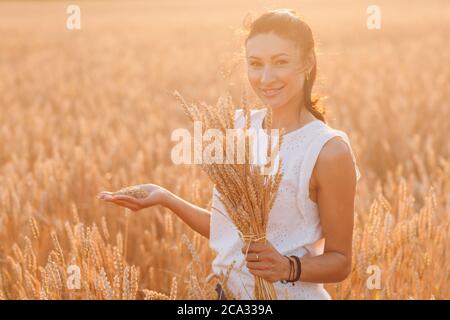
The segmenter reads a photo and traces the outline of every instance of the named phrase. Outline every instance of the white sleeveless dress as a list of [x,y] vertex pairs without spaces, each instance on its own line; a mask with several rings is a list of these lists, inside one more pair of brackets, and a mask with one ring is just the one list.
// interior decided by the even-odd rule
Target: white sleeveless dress
[[[301,257],[305,255],[317,256],[323,253],[324,247],[324,240],[321,227],[317,204],[309,198],[309,182],[316,161],[323,145],[333,137],[340,136],[352,149],[347,135],[342,131],[333,129],[321,121],[317,119],[300,128],[284,135],[279,154],[281,156],[283,177],[277,197],[270,213],[267,232],[267,238],[274,247],[283,255],[295,255]],[[212,269],[215,274],[225,273],[229,265],[236,261],[227,282],[228,289],[239,299],[253,299],[254,277],[249,271],[245,263],[245,258],[242,252],[243,243],[238,234],[237,229],[228,217],[222,215],[227,215],[226,211],[218,196],[218,191],[214,187],[213,194],[209,245],[217,254],[212,264]],[[274,283],[278,299],[332,299],[322,284],[301,282],[283,284],[279,281]],[[262,128],[262,123],[267,109],[260,109],[251,111],[251,127],[257,129]],[[259,136],[252,152],[257,155],[259,150],[265,150],[267,142]],[[235,127],[241,129],[244,125],[243,111],[238,109],[235,116]],[[357,178],[359,180],[360,174],[352,151]]]

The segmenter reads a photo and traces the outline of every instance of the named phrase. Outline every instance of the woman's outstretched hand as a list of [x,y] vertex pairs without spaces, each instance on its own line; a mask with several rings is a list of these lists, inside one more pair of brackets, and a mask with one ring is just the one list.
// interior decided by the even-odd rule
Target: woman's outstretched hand
[[127,208],[136,211],[156,205],[161,204],[166,196],[167,190],[157,185],[153,184],[144,184],[133,186],[138,187],[148,193],[147,197],[141,198],[137,198],[127,195],[116,195],[112,192],[102,191],[97,196],[98,199],[113,203]]

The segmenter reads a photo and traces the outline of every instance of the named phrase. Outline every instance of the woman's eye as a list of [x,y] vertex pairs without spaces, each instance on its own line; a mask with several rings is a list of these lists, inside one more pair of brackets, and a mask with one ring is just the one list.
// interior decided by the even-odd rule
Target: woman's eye
[[[285,60],[279,60],[274,64],[278,65],[282,65],[287,63],[287,61]],[[257,62],[250,62],[250,64],[249,62],[250,66],[255,66],[253,67],[261,66],[261,64]]]
[[279,65],[280,64],[284,64],[288,62],[284,60],[279,60],[279,62],[278,60],[276,64]]

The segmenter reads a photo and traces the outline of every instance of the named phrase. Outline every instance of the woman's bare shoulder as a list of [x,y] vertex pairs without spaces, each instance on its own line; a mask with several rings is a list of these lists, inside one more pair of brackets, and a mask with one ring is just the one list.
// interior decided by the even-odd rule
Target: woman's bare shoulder
[[327,181],[332,178],[344,181],[348,179],[356,178],[355,173],[352,155],[351,151],[348,145],[341,136],[336,136],[331,138],[325,143],[320,152],[314,169],[315,181],[320,184],[320,181]]

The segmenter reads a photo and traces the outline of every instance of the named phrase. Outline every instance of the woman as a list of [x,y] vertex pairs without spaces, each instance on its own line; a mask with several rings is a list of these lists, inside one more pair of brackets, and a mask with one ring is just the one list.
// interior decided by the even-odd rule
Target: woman
[[[343,281],[351,272],[352,239],[355,191],[359,173],[348,137],[344,132],[333,129],[326,124],[324,114],[317,106],[317,100],[312,101],[311,94],[317,69],[312,32],[306,23],[297,17],[294,11],[283,9],[266,12],[253,22],[245,43],[249,81],[254,91],[266,106],[272,108],[272,127],[284,129],[283,143],[279,153],[282,160],[283,177],[276,201],[270,213],[267,234],[268,243],[242,243],[235,227],[226,216],[219,213],[226,211],[217,196],[217,192],[214,188],[213,208],[211,212],[187,202],[164,188],[153,184],[142,185],[151,192],[147,198],[139,200],[126,196],[112,196],[102,192],[100,198],[128,208],[135,211],[158,204],[168,207],[193,229],[209,239],[210,247],[218,253],[213,262],[213,272],[217,274],[225,272],[229,266],[233,266],[225,288],[239,299],[252,299],[255,274],[273,283],[279,299],[330,299],[328,292],[323,288],[323,284]],[[257,128],[263,127],[267,108],[251,112],[251,126]],[[236,114],[236,127],[243,126],[242,112]],[[218,285],[219,300],[224,298],[222,287]]]

